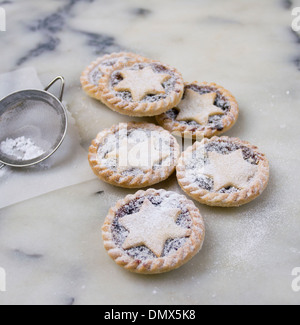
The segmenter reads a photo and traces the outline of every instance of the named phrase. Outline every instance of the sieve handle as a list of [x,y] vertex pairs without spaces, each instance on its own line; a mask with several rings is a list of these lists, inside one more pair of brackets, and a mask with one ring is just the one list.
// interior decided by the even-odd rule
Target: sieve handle
[[45,91],[48,91],[57,81],[61,81],[61,88],[60,93],[59,100],[62,101],[64,92],[65,85],[65,81],[63,77],[61,76],[56,77],[52,82],[51,80],[50,84],[45,88]]

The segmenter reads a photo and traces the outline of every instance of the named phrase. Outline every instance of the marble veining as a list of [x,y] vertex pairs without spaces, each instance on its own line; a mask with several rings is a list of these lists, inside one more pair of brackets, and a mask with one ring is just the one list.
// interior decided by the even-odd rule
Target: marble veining
[[46,52],[51,51],[49,52],[55,51],[55,50],[60,42],[61,41],[57,38],[51,37],[48,36],[46,41],[42,43],[39,43],[35,48],[30,50],[24,57],[19,58],[16,65],[19,66],[23,64],[28,60],[31,58],[37,57],[45,53]]
[[0,1],[0,5],[2,6],[10,4],[14,3],[11,1],[6,0],[8,1]]
[[[0,1],[7,14],[7,32],[0,32],[1,55],[0,74],[33,65],[44,85],[57,74],[66,77],[66,101],[81,140],[75,145],[85,164],[88,146],[99,131],[116,123],[133,120],[111,111],[96,101],[87,97],[81,89],[79,79],[82,70],[99,55],[123,50],[136,52],[177,67],[188,83],[195,80],[219,83],[230,90],[237,98],[242,113],[235,127],[226,134],[255,143],[269,158],[271,165],[270,186],[258,200],[238,209],[217,209],[197,204],[206,222],[207,234],[203,249],[190,263],[171,273],[150,277],[131,274],[116,266],[104,250],[101,238],[101,227],[108,210],[117,200],[135,192],[112,187],[87,174],[79,181],[9,206],[0,210],[0,267],[5,268],[7,275],[7,293],[0,292],[0,304],[50,304],[71,305],[94,304],[237,304],[244,303],[255,304],[276,303],[299,304],[300,296],[291,289],[293,268],[300,267],[299,205],[296,199],[299,194],[300,172],[299,124],[300,80],[300,34],[291,30],[291,10],[300,4],[298,0],[228,0],[225,5],[223,0],[109,0],[53,0],[49,1],[25,0]],[[75,175],[76,162],[62,158],[61,163],[70,179]],[[174,176],[155,187],[181,192]],[[60,179],[61,168],[57,165],[51,172]],[[15,171],[4,176],[0,173],[2,186]],[[25,192],[31,190],[22,182]],[[31,175],[29,169],[23,176]],[[150,117],[144,121],[154,122]]]
[[[55,51],[57,47],[60,43],[60,38],[53,35],[64,30],[66,23],[66,21],[71,14],[72,16],[72,11],[75,5],[79,2],[85,2],[90,3],[95,1],[93,0],[70,0],[63,6],[59,8],[56,12],[52,13],[44,18],[43,19],[39,19],[28,25],[28,29],[33,32],[42,32],[46,40],[40,43],[34,48],[30,50],[25,56],[20,58],[17,62],[17,66],[21,65],[31,58],[37,57],[48,51]],[[103,44],[105,39],[99,39],[100,35],[90,34],[89,36],[95,41],[89,45],[94,45],[98,40],[98,47],[102,40]]]
[[86,37],[86,43],[89,47],[93,49],[93,54],[94,52],[95,56],[99,56],[110,53],[123,51],[124,49],[117,44],[115,38],[111,36],[103,34],[100,34],[82,31],[78,31],[76,32],[80,33]]
[[293,5],[293,1],[291,0],[282,0],[282,4],[284,8],[288,10],[289,9],[291,9]]
[[142,8],[135,8],[131,10],[132,14],[135,15],[143,17],[146,17],[152,14],[152,11],[148,9]]
[[21,250],[17,249],[16,249],[12,251],[14,252],[13,253],[20,259],[24,258],[29,259],[39,259],[43,258],[43,255],[39,254],[26,253]]

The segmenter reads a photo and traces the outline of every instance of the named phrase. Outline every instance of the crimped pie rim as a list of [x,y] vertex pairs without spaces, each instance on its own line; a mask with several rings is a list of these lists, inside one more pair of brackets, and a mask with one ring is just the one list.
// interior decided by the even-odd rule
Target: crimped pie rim
[[[137,62],[120,63],[113,67],[112,71],[107,75],[103,75],[99,82],[99,86],[101,94],[101,99],[105,105],[114,111],[124,115],[135,116],[139,117],[148,116],[154,116],[159,115],[178,105],[182,98],[184,90],[184,82],[181,74],[174,68],[162,63],[158,61],[140,57],[135,61]],[[159,100],[155,102],[128,102],[117,96],[110,90],[110,83],[111,75],[116,71],[131,67],[137,63],[146,63],[151,64],[156,63],[165,67],[176,75],[176,80],[175,84],[174,89],[171,93],[167,98]]]
[[[259,196],[267,188],[269,177],[269,162],[265,155],[258,151],[258,147],[253,145],[247,141],[243,141],[238,138],[232,138],[224,136],[222,137],[214,137],[210,139],[204,138],[201,143],[195,141],[194,145],[189,147],[186,151],[182,153],[176,168],[177,172],[177,179],[180,186],[184,192],[197,201],[210,206],[231,207],[238,207],[250,202]],[[232,193],[221,193],[211,192],[194,185],[185,177],[185,170],[184,157],[195,149],[199,144],[204,145],[210,142],[215,142],[213,141],[225,142],[229,142],[245,146],[252,150],[254,153],[258,154],[260,158],[258,166],[258,170],[255,175],[254,180],[250,181],[252,185],[240,191]]]
[[222,119],[222,122],[224,126],[222,130],[212,129],[206,125],[204,130],[201,131],[199,127],[198,130],[192,132],[191,130],[194,126],[185,125],[177,121],[170,118],[166,115],[166,112],[156,117],[157,123],[172,133],[180,134],[183,138],[184,136],[191,137],[194,139],[201,138],[205,137],[210,138],[214,136],[223,134],[234,126],[239,116],[239,109],[237,101],[230,91],[219,85],[213,82],[199,82],[195,81],[190,83],[188,82],[185,83],[185,89],[189,86],[210,87],[216,88],[221,94],[229,100],[231,108],[224,116]]
[[108,254],[118,265],[131,272],[143,274],[155,274],[167,272],[178,268],[189,261],[193,257],[201,250],[205,236],[205,229],[204,222],[199,210],[192,201],[187,199],[184,195],[177,194],[184,199],[186,206],[190,213],[193,224],[191,234],[185,244],[175,252],[165,257],[161,257],[153,259],[148,259],[142,262],[139,260],[129,256],[124,250],[117,246],[113,239],[112,230],[112,223],[115,217],[116,212],[125,205],[137,198],[154,194],[173,193],[162,189],[161,190],[149,189],[146,191],[139,191],[133,195],[127,195],[125,198],[118,201],[115,206],[110,209],[102,228],[102,235],[105,249],[107,250]]
[[[99,57],[88,65],[82,73],[80,80],[83,90],[91,97],[101,101],[101,92],[98,85],[97,86],[89,82],[89,75],[91,71],[92,71],[103,62],[112,59],[117,58],[128,57],[135,61],[142,57],[138,55],[133,53],[127,52],[115,52],[117,53],[108,54],[101,57]],[[103,75],[107,73],[112,69],[113,69],[113,66],[110,66],[107,70],[107,72],[101,71]]]
[[[180,147],[175,137],[171,135],[168,131],[159,126],[149,123],[144,123],[130,122],[128,123],[122,123],[114,125],[111,128],[101,131],[93,141],[89,149],[88,159],[91,167],[96,176],[105,182],[115,186],[126,188],[141,188],[151,186],[165,180],[171,176],[175,170],[179,158],[181,153]],[[111,134],[118,132],[121,128],[127,126],[128,129],[136,128],[140,128],[163,133],[168,136],[173,140],[174,158],[174,164],[171,166],[165,166],[160,169],[154,170],[152,168],[143,174],[138,176],[127,176],[125,177],[117,171],[113,171],[109,168],[104,166],[100,166],[97,159],[98,148],[104,138]]]

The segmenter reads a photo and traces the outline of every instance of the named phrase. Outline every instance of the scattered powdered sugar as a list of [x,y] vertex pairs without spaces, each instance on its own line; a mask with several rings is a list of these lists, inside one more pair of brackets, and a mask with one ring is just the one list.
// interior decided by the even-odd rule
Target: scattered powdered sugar
[[35,144],[30,138],[26,138],[24,137],[25,136],[14,139],[12,139],[8,138],[0,144],[0,149],[1,153],[9,157],[11,157],[17,160],[27,161],[32,160],[43,155],[46,152]]
[[[259,157],[249,148],[245,146],[229,142],[215,141],[217,142],[211,142],[206,145],[198,145],[197,148],[185,155],[184,163],[186,168],[185,172],[185,176],[191,184],[195,184],[199,187],[208,191],[213,191],[214,183],[213,179],[205,175],[205,166],[209,163],[208,156],[208,152],[213,151],[217,152],[224,155],[230,154],[232,152],[240,149],[242,150],[244,159],[253,165],[257,164]],[[228,188],[224,188],[219,191],[219,193],[233,193],[238,191],[238,189],[234,187],[230,187]]]
[[101,78],[103,74],[102,73],[100,70],[100,66],[102,65],[97,65],[89,74],[89,82],[94,85],[97,86],[98,86],[100,78]]
[[277,237],[284,223],[283,219],[285,215],[279,205],[277,198],[270,201],[263,201],[257,207],[254,204],[252,208],[242,208],[237,212],[233,211],[221,216],[217,213],[206,220],[206,226],[209,231],[218,234],[207,242],[207,248],[213,252],[211,256],[212,270],[217,270],[222,271],[227,268],[232,273],[245,269],[245,277],[249,276],[248,272],[252,269],[262,267],[259,265],[267,265],[267,261],[270,257],[270,251],[273,246],[272,240]]
[[196,149],[191,152],[186,152],[184,159],[185,169],[185,178],[192,184],[196,183],[199,187],[210,191],[213,187],[213,180],[205,175],[204,176],[204,171],[205,165],[207,161],[207,154],[203,145],[199,145]]
[[[150,94],[146,96],[141,102],[145,102],[149,103],[156,102],[163,99],[167,98],[172,92],[176,90],[175,87],[177,79],[178,81],[178,76],[172,71],[166,67],[158,63],[138,63],[127,69],[128,70],[141,70],[149,66],[153,69],[153,71],[157,73],[168,74],[170,75],[170,78],[162,84],[163,88],[164,88],[165,92],[164,94],[154,94],[156,95]],[[131,93],[127,91],[115,91],[114,88],[117,85],[123,80],[120,71],[115,71],[111,77],[111,85],[113,93],[118,97],[120,97],[124,100],[128,102],[132,102],[133,100]]]
[[168,119],[172,120],[172,121],[180,124],[185,126],[188,131],[193,132],[199,131],[203,131],[206,129],[204,128],[215,129],[220,131],[224,129],[223,120],[224,116],[226,116],[225,113],[222,115],[215,115],[209,116],[208,123],[207,125],[201,125],[195,121],[193,120],[187,121],[183,121],[177,120],[177,118],[179,114],[179,110],[178,108],[174,108],[164,113],[164,116]]
[[220,92],[217,88],[210,86],[200,86],[193,84],[188,86],[187,85],[186,89],[190,89],[200,94],[201,95],[214,92],[218,95],[217,96],[214,105],[215,105],[225,111],[223,112],[226,113],[229,111],[230,111],[231,107],[230,101],[223,95]]
[[[176,224],[186,229],[192,229],[192,220],[189,211],[185,206],[184,197],[174,192],[163,192],[157,195],[152,195],[135,199],[128,204],[119,209],[113,222],[112,229],[113,238],[117,246],[121,248],[124,242],[129,235],[129,231],[122,226],[119,222],[120,218],[139,212],[146,198],[157,208],[168,211],[170,209],[179,209],[183,212],[178,217]],[[126,253],[133,258],[143,260],[156,258],[156,256],[150,249],[145,246],[140,246],[125,250]],[[170,239],[166,241],[162,257],[164,257],[176,252],[185,244],[188,239],[186,238],[176,238],[174,239]]]
[[129,62],[130,58],[126,56],[122,56],[118,58],[112,58],[104,60],[100,62],[91,70],[88,77],[90,83],[98,87],[100,78],[103,76],[103,73],[109,73],[114,65],[118,64],[122,62],[124,63]]
[[[177,120],[179,113],[179,108],[174,108],[170,110],[165,113],[165,117],[175,122],[185,126],[188,131],[193,132],[200,131],[204,131],[205,128],[214,129],[221,131],[224,127],[223,120],[229,112],[231,108],[230,100],[220,93],[220,92],[217,88],[210,86],[201,86],[194,84],[192,84],[185,87],[185,91],[190,89],[202,95],[209,93],[215,92],[217,95],[215,100],[214,105],[220,108],[224,111],[224,114],[220,114],[209,116],[208,123],[207,125],[201,125],[194,120],[186,121],[181,121]],[[185,95],[182,97],[185,98]]]
[[[174,152],[172,143],[173,139],[170,137],[166,137],[163,133],[140,128],[134,129],[121,128],[117,133],[108,135],[105,139],[103,143],[99,146],[97,158],[101,165],[115,171],[121,171],[124,176],[137,175],[144,173],[144,170],[153,168],[156,169],[168,167],[174,165]],[[114,152],[121,154],[123,150],[121,146],[124,145],[124,140],[127,140],[128,147],[125,151],[127,157],[122,157],[122,163],[118,156],[112,156],[107,154]],[[159,155],[162,159],[150,166],[151,160],[151,155],[154,154]],[[152,139],[154,142],[154,148],[156,152],[152,152],[153,148],[148,147],[148,142]],[[126,162],[124,165],[124,158]]]
[[103,76],[103,72],[109,72],[109,68],[110,69],[119,61],[116,59],[109,59],[101,62],[92,69],[89,74],[89,79],[90,83],[98,87],[100,78]]

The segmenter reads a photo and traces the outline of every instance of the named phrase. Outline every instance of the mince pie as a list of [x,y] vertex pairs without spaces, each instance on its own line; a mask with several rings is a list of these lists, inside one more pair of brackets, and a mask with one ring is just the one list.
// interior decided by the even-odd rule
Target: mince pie
[[257,147],[236,138],[220,137],[214,137],[210,139],[205,139],[201,142],[196,142],[183,153],[179,161],[177,168],[177,176],[179,184],[184,191],[193,198],[201,203],[212,206],[231,207],[236,207],[247,203],[253,200],[261,194],[267,186],[269,177],[269,164],[265,155],[259,152]]
[[109,74],[105,75],[99,80],[99,84],[101,96],[101,100],[111,109],[125,115],[134,116],[153,116],[161,114],[178,105],[182,97],[184,89],[184,83],[181,74],[175,69],[156,61],[151,61],[139,58],[134,62],[121,63],[115,66]]
[[203,244],[205,233],[205,229],[203,219],[199,211],[192,201],[188,200],[185,196],[163,190],[158,190],[150,189],[146,191],[140,191],[133,195],[129,195],[125,199],[118,201],[115,207],[111,208],[103,226],[102,231],[105,249],[107,250],[110,257],[119,265],[129,271],[142,274],[154,274],[166,272],[176,269],[187,262],[198,253]]
[[194,139],[201,140],[205,137],[209,138],[223,133],[230,129],[235,123],[238,117],[239,113],[238,105],[236,100],[230,92],[222,87],[215,84],[216,83],[202,83],[194,82],[185,84],[185,89],[183,99],[177,106],[172,108],[168,111],[156,117],[158,123],[166,129],[175,134],[179,134],[183,137],[190,137]]
[[102,180],[116,186],[128,188],[143,188],[160,182],[168,178],[174,171],[180,155],[180,148],[178,142],[169,132],[158,126],[148,123],[121,123],[103,131],[98,134],[97,138],[93,141],[89,151],[89,162],[95,174]]
[[83,88],[86,93],[90,96],[96,99],[101,100],[101,94],[99,86],[99,82],[100,78],[107,74],[111,72],[114,66],[123,63],[135,62],[142,57],[136,54],[130,53],[126,53],[120,52],[122,53],[114,53],[100,57],[91,63],[83,72],[80,80]]

